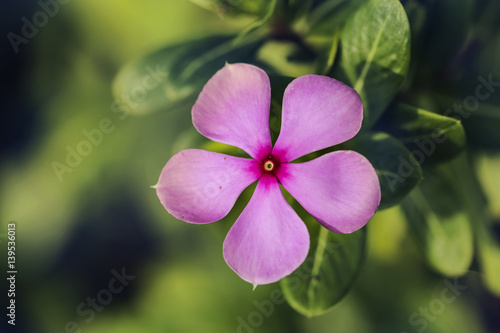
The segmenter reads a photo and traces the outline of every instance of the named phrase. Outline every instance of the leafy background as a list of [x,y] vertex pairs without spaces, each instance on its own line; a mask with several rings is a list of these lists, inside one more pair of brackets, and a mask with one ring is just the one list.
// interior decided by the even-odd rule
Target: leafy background
[[[500,5],[496,0],[379,0],[171,1],[87,0],[60,4],[59,12],[15,53],[7,37],[1,45],[2,99],[0,182],[0,259],[6,263],[5,235],[9,221],[17,222],[17,323],[15,330],[2,319],[2,332],[63,332],[71,320],[84,332],[492,332],[499,328],[500,288],[500,173],[499,138],[500,93],[496,87],[468,113],[453,111],[455,105],[466,108],[480,83],[479,76],[499,83],[500,23],[496,18]],[[202,86],[226,61],[256,63],[271,74],[273,97],[271,124],[274,138],[279,130],[280,100],[284,88],[291,78],[311,72],[333,76],[353,86],[363,98],[366,115],[361,135],[335,149],[356,149],[369,158],[379,173],[383,194],[382,207],[366,228],[347,236],[326,232],[288,197],[308,225],[312,239],[310,260],[289,277],[276,284],[258,287],[255,291],[228,268],[222,257],[223,237],[253,192],[245,191],[228,217],[218,223],[198,227],[175,220],[164,211],[150,185],[154,184],[165,162],[178,150],[196,147],[237,154],[241,153],[207,141],[190,125],[190,108]],[[108,286],[112,270],[123,268],[136,278],[89,322],[75,312],[79,304]],[[107,117],[114,126],[81,162],[59,180],[53,168],[53,162],[65,163],[68,147],[75,149],[85,137],[81,131],[95,129]],[[42,8],[36,1],[2,3],[1,26],[4,37],[10,32],[20,34],[24,16],[30,19]],[[142,86],[147,71],[158,66],[168,74],[156,88],[147,90],[145,98],[124,99]],[[438,306],[443,290],[455,282],[467,288],[443,309]],[[431,149],[421,143],[444,135],[448,138]],[[268,306],[282,290],[287,299]],[[8,290],[5,280],[1,281],[1,290]],[[420,312],[430,307],[429,318]]]

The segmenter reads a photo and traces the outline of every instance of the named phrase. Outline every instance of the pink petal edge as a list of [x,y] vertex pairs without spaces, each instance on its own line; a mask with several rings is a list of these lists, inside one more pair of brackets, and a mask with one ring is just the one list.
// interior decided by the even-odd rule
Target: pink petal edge
[[265,174],[260,180],[250,201],[230,230],[226,237],[223,247],[224,258],[229,266],[244,280],[251,283],[255,286],[263,284],[273,283],[290,274],[304,262],[308,253],[310,241],[308,231],[304,223],[284,198],[279,184],[275,176]]
[[302,163],[283,163],[279,171],[278,178],[283,186],[312,216],[326,228],[332,231],[342,233],[351,233],[363,227],[374,215],[380,203],[381,195],[380,185],[376,171],[367,159],[359,153],[352,151],[336,151],[322,156],[310,161]]
[[283,162],[289,162],[312,152],[341,143],[355,136],[361,127],[363,116],[363,108],[361,100],[356,91],[342,82],[329,77],[311,74],[299,77],[291,82],[285,90],[283,101],[281,130],[272,154],[277,157]]
[[195,128],[203,135],[211,140],[239,147],[258,161],[265,156],[270,154],[272,147],[269,125],[269,119],[271,95],[270,81],[267,75],[262,69],[248,64],[239,63],[235,64],[228,64],[220,70],[207,82],[192,109],[192,117]]
[[170,214],[177,218],[190,223],[209,223],[219,220],[228,214],[242,191],[260,177],[262,172],[258,163],[253,160],[242,158],[196,149],[188,149],[175,154],[167,163],[161,173],[158,183],[154,186],[161,203]]

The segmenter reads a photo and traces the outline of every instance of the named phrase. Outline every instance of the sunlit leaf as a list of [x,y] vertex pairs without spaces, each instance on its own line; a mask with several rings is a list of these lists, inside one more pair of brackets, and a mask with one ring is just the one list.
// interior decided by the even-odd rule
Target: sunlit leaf
[[365,114],[364,123],[370,125],[375,122],[396,94],[407,73],[410,57],[410,33],[408,19],[400,1],[394,0],[370,0],[360,8],[347,22],[341,35],[342,51],[341,65],[355,90],[359,93],[363,101]]

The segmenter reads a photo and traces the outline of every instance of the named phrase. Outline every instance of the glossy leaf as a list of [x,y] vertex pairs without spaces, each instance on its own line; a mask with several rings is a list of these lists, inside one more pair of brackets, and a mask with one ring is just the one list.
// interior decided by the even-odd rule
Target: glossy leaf
[[314,225],[310,229],[311,245],[308,257],[302,265],[293,273],[280,281],[284,296],[288,302],[295,310],[308,317],[320,315],[340,301],[347,293],[351,287],[362,265],[364,258],[366,239],[366,232],[364,228],[350,234],[338,234],[327,230],[314,221]]
[[456,179],[452,164],[448,163],[424,168],[424,180],[403,202],[402,206],[413,234],[419,246],[422,250],[427,263],[434,269],[445,276],[457,276],[466,273],[472,261],[473,255],[473,234],[466,209],[466,200]]
[[399,203],[415,188],[422,178],[422,172],[420,166],[403,144],[393,137],[385,133],[380,132],[362,135],[356,138],[345,147],[359,152],[367,158],[368,158],[378,174],[381,187],[382,198],[379,209],[387,208]]
[[443,116],[418,108],[403,104],[398,104],[388,109],[379,122],[379,128],[389,133],[400,140],[413,154],[420,164],[431,161],[442,161],[454,157],[465,148],[466,140],[464,128],[458,119]]
[[379,117],[392,100],[399,89],[406,75],[408,69],[410,56],[410,31],[407,16],[400,2],[396,0],[370,0],[360,8],[347,22],[341,35],[342,51],[341,65],[352,85],[362,98],[365,112],[364,125],[372,125]]
[[112,107],[115,112],[138,114],[145,114],[157,111],[168,111],[180,106],[192,104],[202,87],[214,73],[223,67],[225,63],[244,62],[254,62],[256,50],[262,45],[262,39],[247,39],[239,43],[234,43],[234,36],[228,36],[214,36],[170,46],[152,53],[124,67],[118,74],[113,83],[113,92],[115,101]]

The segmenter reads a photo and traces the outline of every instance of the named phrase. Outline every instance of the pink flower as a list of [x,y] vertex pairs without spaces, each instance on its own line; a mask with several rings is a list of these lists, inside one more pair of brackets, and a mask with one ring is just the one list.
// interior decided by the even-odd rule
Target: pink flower
[[280,184],[322,225],[333,232],[350,233],[361,228],[371,219],[378,207],[381,195],[377,174],[367,159],[355,151],[335,151],[304,163],[290,163],[295,159],[315,151],[341,143],[353,137],[360,129],[363,116],[362,102],[354,89],[332,78],[316,75],[306,75],[293,80],[284,91],[281,132],[273,148],[269,126],[271,92],[269,78],[263,70],[252,65],[239,63],[227,65],[216,73],[205,85],[192,110],[193,124],[200,133],[209,139],[241,148],[250,155],[251,159],[237,157],[196,149],[190,149],[179,152],[168,161],[161,173],[156,189],[159,199],[168,212],[177,218],[187,222],[200,224],[214,222],[226,216],[243,190],[258,179],[257,186],[250,201],[229,231],[223,246],[224,257],[228,265],[244,280],[256,285],[272,283],[292,273],[307,257],[310,242],[308,231],[304,223],[284,198],[280,188]]

